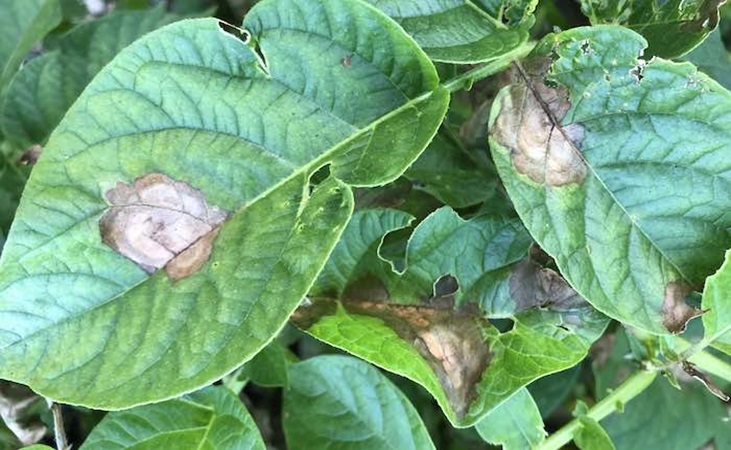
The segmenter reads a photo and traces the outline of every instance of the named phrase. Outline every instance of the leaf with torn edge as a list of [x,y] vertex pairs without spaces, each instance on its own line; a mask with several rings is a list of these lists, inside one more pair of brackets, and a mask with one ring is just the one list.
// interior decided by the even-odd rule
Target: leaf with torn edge
[[[470,426],[516,391],[537,378],[572,366],[585,356],[590,344],[600,336],[608,320],[589,306],[554,272],[521,260],[526,254],[529,241],[515,221],[481,216],[464,221],[446,207],[430,215],[413,231],[406,254],[407,267],[402,274],[394,273],[389,263],[377,258],[375,245],[365,246],[366,250],[345,254],[335,250],[327,264],[341,268],[340,273],[349,274],[344,286],[338,283],[327,290],[327,279],[320,279],[317,292],[322,295],[335,293],[336,297],[316,296],[298,309],[292,318],[297,325],[315,337],[388,370],[417,382],[433,395],[451,422],[460,427]],[[338,246],[346,246],[355,233],[363,233],[364,223],[379,224],[383,221],[361,221],[347,228]],[[488,317],[506,317],[514,320],[514,327],[503,334],[489,322]],[[386,210],[364,210],[357,215],[388,218]],[[380,227],[385,233],[391,227]]]
[[731,148],[731,94],[688,63],[678,64],[658,59],[646,63],[637,57],[647,44],[638,34],[617,26],[600,26],[574,29],[546,38],[512,84],[500,92],[492,109],[490,147],[500,175],[520,217],[535,240],[549,253],[572,286],[597,309],[620,321],[657,334],[682,331],[687,320],[701,313],[684,301],[722,261],[722,250],[731,245],[731,160],[727,157]]
[[[152,32],[123,50],[93,80],[54,131],[28,183],[0,263],[0,377],[20,381],[54,400],[97,408],[116,409],[170,398],[208,385],[251,358],[275,336],[312,285],[353,211],[352,186],[380,185],[398,177],[426,146],[442,121],[449,99],[430,60],[390,18],[359,0],[263,0],[251,9],[245,20],[246,33],[224,31],[215,19],[183,20]],[[349,28],[327,26],[330,19],[355,24]],[[307,17],[287,14],[297,6],[308,9]],[[331,176],[311,178],[318,170]]]
[[535,20],[533,13],[537,2],[531,0],[518,2],[503,0],[484,5],[478,0],[421,0],[417,2],[406,2],[399,0],[367,0],[393,18],[408,32],[433,60],[438,61],[462,64],[483,62],[509,55],[527,41],[530,29]]
[[624,26],[642,35],[649,42],[648,55],[668,58],[673,58],[683,55],[697,46],[713,31],[717,28],[719,20],[719,8],[726,0],[645,0],[627,1],[581,0],[582,11],[588,16],[592,24],[615,24]]

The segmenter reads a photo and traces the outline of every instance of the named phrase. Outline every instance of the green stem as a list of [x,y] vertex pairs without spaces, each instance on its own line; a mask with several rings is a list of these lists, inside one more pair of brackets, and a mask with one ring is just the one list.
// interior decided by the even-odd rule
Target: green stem
[[502,71],[513,61],[524,57],[532,50],[535,44],[530,42],[524,44],[512,51],[503,55],[497,59],[474,68],[443,83],[442,86],[451,92],[455,92],[464,89],[469,89],[474,82],[486,78]]
[[675,344],[680,354],[680,359],[689,361],[699,369],[705,373],[710,374],[731,382],[731,365],[715,356],[707,351],[703,350],[708,344],[702,340],[698,343],[694,345],[679,337],[675,337]]
[[[624,404],[628,402],[645,390],[657,376],[657,372],[653,371],[641,371],[634,374],[606,397],[596,404],[587,412],[586,416],[598,422],[614,412],[620,410]],[[534,450],[559,450],[565,445],[572,441],[576,432],[580,429],[581,425],[578,418],[570,422],[537,446]]]

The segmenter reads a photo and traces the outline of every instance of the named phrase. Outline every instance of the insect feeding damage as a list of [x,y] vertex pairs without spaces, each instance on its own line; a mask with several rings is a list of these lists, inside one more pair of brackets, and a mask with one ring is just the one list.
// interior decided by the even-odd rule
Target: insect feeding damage
[[534,182],[551,186],[561,186],[573,183],[581,183],[586,175],[586,165],[579,150],[584,138],[584,129],[582,125],[575,123],[563,126],[559,125],[571,106],[568,100],[568,91],[563,87],[552,88],[543,83],[542,76],[528,77],[521,73],[524,82],[514,84],[510,87],[509,95],[503,97],[500,112],[492,132],[494,139],[509,150],[512,161],[517,171],[529,177]]
[[169,277],[174,281],[187,277],[199,269],[209,258],[213,243],[227,214],[217,207],[208,205],[200,191],[183,182],[176,181],[161,173],[151,173],[137,179],[131,184],[121,182],[104,194],[111,206],[99,221],[102,241],[149,273],[164,267]]

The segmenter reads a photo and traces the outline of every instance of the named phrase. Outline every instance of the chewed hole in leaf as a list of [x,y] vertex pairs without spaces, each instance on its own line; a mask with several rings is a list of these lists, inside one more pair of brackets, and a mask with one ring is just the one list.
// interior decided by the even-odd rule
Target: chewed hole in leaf
[[459,289],[459,283],[457,279],[453,276],[448,274],[442,276],[434,283],[433,292],[433,297],[436,298],[444,297],[454,295]]
[[585,179],[587,168],[579,149],[584,141],[584,127],[577,123],[561,126],[560,123],[570,108],[567,90],[562,87],[552,87],[533,77],[524,84],[515,85],[511,88],[510,95],[503,98],[501,111],[492,132],[495,139],[510,150],[512,162],[518,172],[527,176],[534,182],[551,186],[561,186],[573,183],[580,183]]
[[225,221],[227,214],[217,207],[208,205],[202,193],[186,183],[174,180],[163,174],[151,173],[137,179],[131,184],[121,182],[105,193],[110,207],[100,220],[100,230],[102,241],[149,273],[164,267],[169,277],[174,281],[184,278],[198,270],[209,258],[214,240],[218,233],[220,225]]
[[662,306],[663,324],[671,333],[679,333],[685,330],[686,325],[689,320],[700,315],[704,312],[692,307],[686,303],[685,298],[692,292],[692,288],[687,284],[681,281],[671,281],[666,285],[663,304]]

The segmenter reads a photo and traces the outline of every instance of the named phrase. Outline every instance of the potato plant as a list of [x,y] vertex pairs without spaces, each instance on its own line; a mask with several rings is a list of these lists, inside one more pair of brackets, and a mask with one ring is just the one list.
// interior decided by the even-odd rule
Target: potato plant
[[479,448],[532,449],[731,449],[728,394],[731,377],[731,120],[730,12],[720,1],[380,0],[140,1],[0,0],[0,209],[3,243],[0,265],[0,391],[1,441],[5,447],[108,449],[382,449]]

